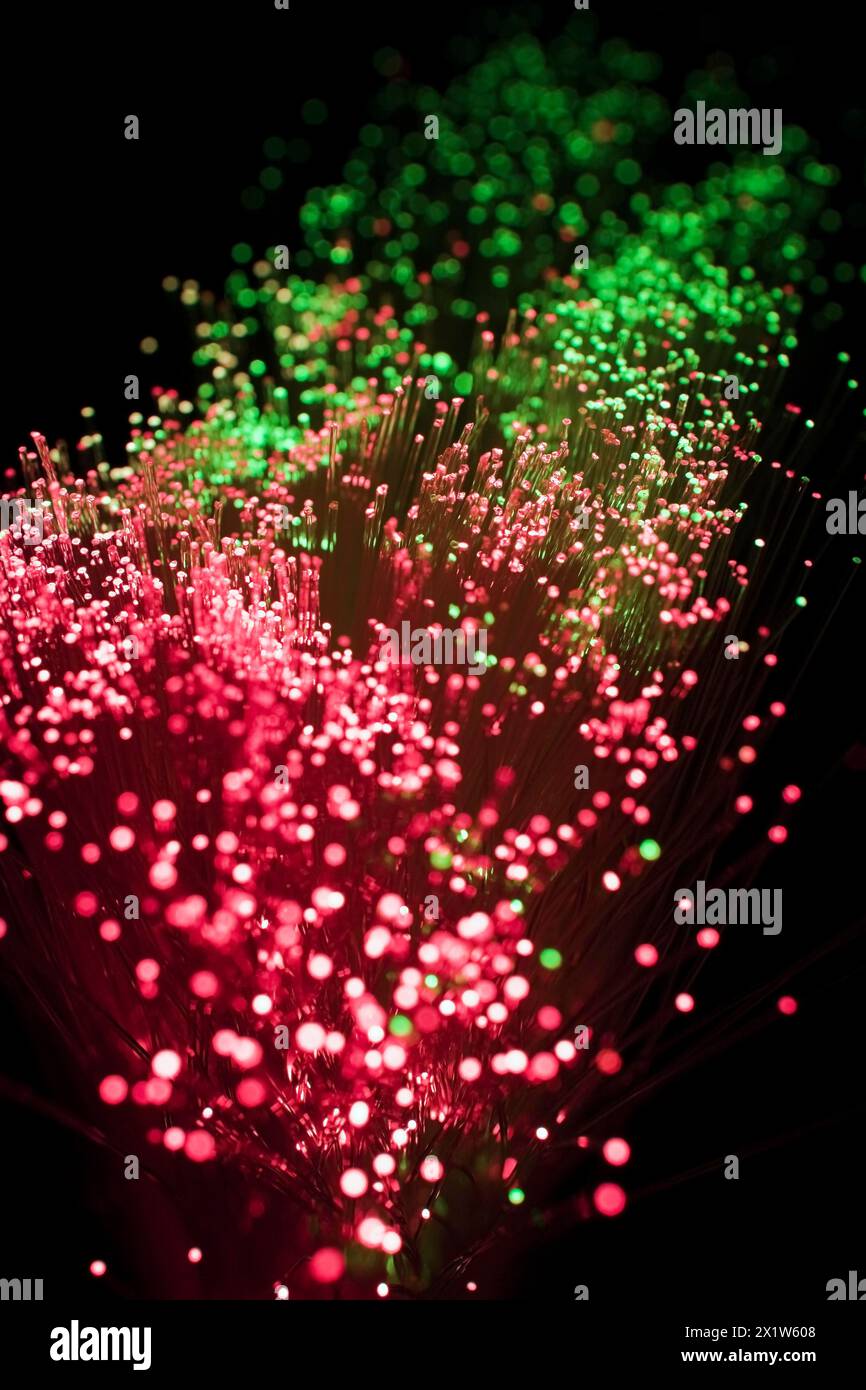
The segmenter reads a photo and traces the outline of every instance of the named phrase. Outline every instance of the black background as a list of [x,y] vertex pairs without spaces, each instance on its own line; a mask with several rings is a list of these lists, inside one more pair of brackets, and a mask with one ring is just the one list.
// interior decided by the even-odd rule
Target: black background
[[[380,78],[370,59],[383,46],[399,49],[412,78],[443,86],[456,70],[449,44],[457,32],[476,38],[481,53],[505,11],[455,4],[338,7],[293,0],[290,13],[275,12],[267,0],[235,5],[39,8],[38,30],[14,42],[7,61],[7,139],[4,321],[14,367],[2,417],[5,468],[33,428],[74,441],[81,429],[80,407],[93,404],[113,462],[119,462],[127,409],[121,381],[129,371],[189,393],[194,386],[185,323],[159,287],[168,272],[220,290],[236,240],[262,247],[283,240],[273,220],[312,184],[336,181]],[[631,1203],[626,1217],[529,1235],[514,1277],[487,1271],[500,1296],[570,1300],[578,1282],[607,1303],[662,1299],[669,1308],[802,1309],[824,1302],[826,1280],[866,1266],[862,1186],[863,963],[851,930],[862,917],[863,765],[861,734],[863,618],[857,583],[836,613],[833,570],[791,654],[802,669],[795,707],[749,789],[770,809],[783,782],[798,781],[805,791],[789,844],[775,855],[773,877],[797,911],[786,916],[785,946],[766,966],[757,956],[718,965],[707,989],[721,998],[756,994],[752,1032],[721,1056],[700,1058],[653,1094],[629,1123]],[[93,1251],[107,1259],[117,1280],[99,1295],[188,1296],[214,1293],[206,1273],[182,1269],[169,1288],[162,1283],[160,1250],[132,1257],[109,1190],[109,1163],[88,1141],[15,1100],[10,1083],[62,1104],[69,1061],[52,1053],[50,1036],[33,1040],[26,997],[12,990],[0,1034],[6,1095],[2,1172],[4,1209],[1,1274],[44,1275],[51,1288],[94,1293],[85,1269]],[[663,91],[676,102],[686,73],[718,50],[731,54],[755,105],[783,105],[785,117],[805,126],[856,183],[864,162],[847,115],[865,100],[851,6],[835,1],[798,13],[781,3],[624,7],[599,1],[592,6],[604,37],[621,35],[664,56]],[[262,141],[273,134],[309,139],[313,157],[261,212],[245,211],[238,196],[263,166]],[[799,375],[805,405],[819,401],[835,336],[810,333],[805,321]],[[571,6],[561,2],[515,9],[543,39],[554,35]],[[312,130],[300,124],[299,109],[310,96],[327,101],[330,121]],[[250,1297],[268,1297],[268,1280],[238,1253],[239,1273]],[[779,1020],[772,1001],[789,988],[801,1001],[796,1019]],[[855,213],[839,247],[853,258],[864,237]],[[722,1155],[741,1154],[742,1180],[721,1179]],[[162,1241],[195,1243],[161,1211]],[[123,116],[142,119],[140,142],[123,140]],[[142,359],[137,344],[150,333],[162,344],[158,357]],[[794,963],[815,953],[820,957],[800,976]],[[854,324],[847,323],[842,345],[854,346]]]

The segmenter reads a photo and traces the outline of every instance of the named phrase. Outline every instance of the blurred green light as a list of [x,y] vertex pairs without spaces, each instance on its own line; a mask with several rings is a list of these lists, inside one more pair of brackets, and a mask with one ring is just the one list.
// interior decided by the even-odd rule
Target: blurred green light
[[558,969],[562,964],[563,959],[561,954],[556,948],[544,948],[539,955],[539,960],[541,964],[545,969],[554,970]]

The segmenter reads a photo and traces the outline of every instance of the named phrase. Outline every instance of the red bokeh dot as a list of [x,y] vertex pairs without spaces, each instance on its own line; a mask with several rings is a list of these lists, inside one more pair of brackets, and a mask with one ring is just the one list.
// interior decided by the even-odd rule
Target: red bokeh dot
[[184,1150],[188,1158],[194,1162],[205,1162],[210,1160],[215,1156],[216,1146],[213,1136],[208,1131],[198,1130],[187,1135],[184,1145]]
[[605,1160],[613,1166],[621,1166],[628,1162],[631,1152],[628,1142],[620,1138],[610,1138],[605,1143],[602,1150]]
[[654,966],[658,960],[658,952],[655,946],[649,943],[642,943],[636,949],[634,953],[635,959],[639,965],[648,968]]
[[205,999],[213,998],[218,993],[219,983],[215,974],[211,971],[203,970],[194,973],[190,979],[190,987],[192,991],[198,998]]
[[345,1270],[345,1261],[341,1251],[331,1247],[324,1247],[315,1252],[310,1261],[310,1275],[317,1283],[330,1284],[337,1282],[342,1276]]
[[255,1107],[260,1105],[265,1101],[267,1093],[265,1087],[262,1082],[254,1078],[246,1078],[238,1084],[236,1093],[239,1103],[246,1107]]
[[363,1195],[367,1190],[369,1183],[366,1175],[362,1170],[355,1168],[349,1168],[344,1171],[340,1178],[340,1187],[342,1192],[351,1199],[355,1199]]
[[613,1049],[606,1048],[599,1051],[596,1060],[597,1069],[605,1075],[612,1075],[618,1073],[622,1067],[622,1059],[619,1053]]
[[102,1100],[106,1103],[112,1105],[120,1104],[125,1100],[128,1093],[128,1084],[122,1076],[112,1074],[103,1078],[99,1085],[99,1093]]
[[124,852],[130,849],[134,843],[135,839],[135,835],[131,828],[123,825],[118,825],[111,830],[109,837],[109,841],[113,849],[118,852]]
[[626,1194],[622,1187],[614,1183],[602,1183],[596,1189],[593,1195],[594,1205],[600,1214],[611,1217],[620,1214],[626,1206]]
[[161,860],[152,866],[149,873],[149,880],[153,887],[166,890],[174,886],[177,880],[177,871],[172,864],[167,861]]
[[171,1080],[177,1077],[182,1067],[182,1059],[176,1051],[169,1049],[164,1049],[157,1052],[152,1059],[151,1066],[154,1076],[167,1080]]

